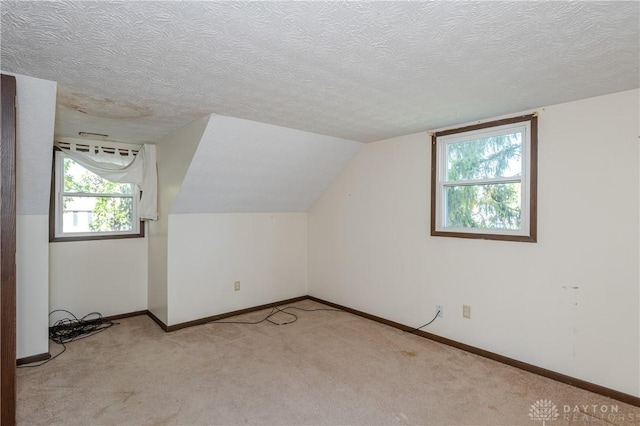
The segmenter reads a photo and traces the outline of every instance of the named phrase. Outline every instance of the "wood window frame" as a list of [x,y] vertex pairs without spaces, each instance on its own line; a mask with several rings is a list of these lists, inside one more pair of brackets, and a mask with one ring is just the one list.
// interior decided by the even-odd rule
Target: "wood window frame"
[[[437,236],[476,239],[527,242],[537,242],[537,200],[538,148],[538,113],[531,114],[497,120],[446,130],[433,133],[431,143],[431,236]],[[530,121],[529,170],[528,180],[529,190],[529,228],[528,235],[515,235],[480,232],[459,232],[438,230],[436,218],[437,209],[441,207],[442,200],[438,198],[437,192],[438,178],[438,138],[444,136],[518,123]]]
[[58,148],[54,146],[54,152],[52,165],[50,199],[49,218],[49,242],[70,242],[81,241],[104,240],[140,238],[145,238],[145,222],[141,220],[139,226],[139,232],[126,234],[116,234],[100,233],[98,232],[94,235],[68,236],[56,236],[56,216],[57,212],[56,197],[56,176],[57,171],[56,160],[56,152],[63,152]]

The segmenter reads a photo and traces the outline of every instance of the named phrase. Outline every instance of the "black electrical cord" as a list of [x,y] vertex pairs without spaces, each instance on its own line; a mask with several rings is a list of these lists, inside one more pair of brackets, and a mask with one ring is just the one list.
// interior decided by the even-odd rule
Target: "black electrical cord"
[[[343,312],[347,312],[340,309],[334,308],[319,308],[309,309],[301,308],[294,306],[288,306],[281,309],[283,310],[290,309],[294,309],[308,312],[321,311],[326,311]],[[280,308],[275,307],[278,309]]]
[[432,320],[425,324],[421,326],[410,330],[406,330],[406,332],[410,333],[414,333],[427,326],[434,322],[440,313],[442,311],[438,310],[436,314]]
[[48,359],[37,364],[32,364],[18,365],[17,368],[29,368],[38,367],[43,365],[53,360],[59,356],[67,350],[66,345],[63,343],[59,343],[61,344],[63,348],[61,352],[60,352],[54,356],[49,358]]
[[[104,319],[100,313],[94,312],[88,314],[81,318],[77,318],[74,314],[66,310],[59,309],[51,312],[49,316],[57,312],[66,312],[73,318],[64,318],[57,321],[49,328],[49,339],[56,343],[62,345],[63,350],[54,356],[40,363],[18,366],[18,368],[29,368],[42,366],[56,358],[66,351],[67,348],[65,344],[71,342],[85,338],[100,333],[116,324],[112,321]],[[294,306],[288,306],[281,308],[276,305],[274,305],[268,315],[262,319],[257,321],[211,321],[210,324],[231,324],[254,325],[266,322],[276,325],[287,325],[295,322],[300,318],[296,315],[286,311],[291,309],[308,312],[323,311],[346,312],[340,309],[328,308],[321,308],[307,309]],[[292,320],[279,323],[270,319],[278,313],[283,313],[293,318]],[[429,325],[434,322],[440,313],[439,309],[432,320],[421,326],[406,332],[413,333]],[[96,318],[88,319],[88,317],[96,315]]]
[[294,314],[292,314],[285,312],[286,314],[294,316],[296,318],[292,321],[283,323],[277,323],[269,319],[280,311],[275,305],[266,317],[260,320],[256,321],[212,321],[209,323],[220,324],[236,324],[253,325],[262,323],[266,321],[270,322],[276,325],[282,325],[297,321],[297,318]]
[[[51,312],[49,315],[58,312],[66,312],[73,318],[64,318],[57,321],[49,328],[49,338],[56,343],[60,344],[82,339],[99,333],[116,324],[113,321],[105,320],[99,312],[93,312],[88,314],[81,318],[77,318],[74,314],[66,310],[59,309]],[[89,318],[93,316],[95,318]]]
[[[215,321],[211,321],[212,324],[232,324],[253,325],[262,323],[266,321],[276,325],[284,325],[293,323],[298,320],[298,316],[292,313],[285,311],[292,309],[309,312],[318,311],[325,311],[346,312],[340,309],[328,308],[305,309],[293,306],[289,306],[281,308],[276,305],[274,305],[268,315],[262,319],[257,321],[221,321],[223,320]],[[284,313],[293,317],[293,320],[280,323],[271,320],[272,317],[279,312]],[[437,318],[441,311],[438,310],[432,320],[423,325],[413,329],[407,330],[405,331],[409,333],[414,333],[434,322]]]
[[[289,306],[281,308],[275,305],[266,317],[260,320],[252,322],[250,321],[221,321],[223,320],[209,322],[215,324],[235,324],[252,325],[259,324],[266,321],[272,324],[277,325],[283,325],[290,324],[295,322],[299,319],[298,316],[290,312],[287,312],[287,310],[294,309],[307,312],[322,311],[326,311],[345,312],[339,309],[322,308],[310,309],[306,309],[293,306]],[[292,320],[279,323],[270,319],[279,312],[286,314],[293,318]]]
[[94,312],[88,314],[81,318],[77,318],[74,314],[66,310],[60,309],[51,312],[49,316],[57,312],[65,312],[71,316],[57,321],[49,328],[49,339],[55,343],[62,345],[63,349],[61,352],[46,360],[37,364],[21,365],[17,368],[29,368],[42,366],[56,358],[66,351],[67,348],[65,344],[95,335],[117,324],[112,321],[104,319],[100,313]]

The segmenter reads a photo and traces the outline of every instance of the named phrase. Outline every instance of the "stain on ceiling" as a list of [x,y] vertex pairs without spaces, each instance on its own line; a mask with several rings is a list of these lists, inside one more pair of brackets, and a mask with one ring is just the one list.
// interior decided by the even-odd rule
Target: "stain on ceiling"
[[1,68],[6,71],[57,81],[59,89],[56,129],[57,136],[77,137],[79,131],[108,134],[111,139],[129,142],[154,141],[210,112],[357,141],[366,142],[639,87],[640,42],[638,2],[214,2],[72,1],[42,2],[2,1]]
[[109,98],[97,98],[89,94],[69,92],[66,87],[62,87],[58,90],[57,99],[57,104],[62,108],[70,109],[94,117],[102,117],[116,119],[133,119],[150,116],[154,113],[150,107],[142,106],[138,106],[126,101],[115,101]]

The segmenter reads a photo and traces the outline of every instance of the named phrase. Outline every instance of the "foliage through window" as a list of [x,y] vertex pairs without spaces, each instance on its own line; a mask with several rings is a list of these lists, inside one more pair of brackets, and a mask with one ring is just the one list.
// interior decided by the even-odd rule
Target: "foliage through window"
[[521,117],[502,120],[434,133],[432,140],[432,200],[431,235],[536,242],[537,117],[533,114]]
[[137,218],[138,192],[135,184],[127,183],[116,183],[103,178],[88,170],[67,156],[63,151],[55,150],[55,185],[52,221],[55,231],[52,240],[117,238],[143,236],[143,226]]

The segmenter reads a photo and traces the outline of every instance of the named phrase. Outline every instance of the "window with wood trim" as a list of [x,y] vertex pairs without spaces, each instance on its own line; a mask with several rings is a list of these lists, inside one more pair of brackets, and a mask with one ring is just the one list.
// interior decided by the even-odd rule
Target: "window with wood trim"
[[537,114],[523,116],[438,132],[432,135],[431,235],[457,237],[532,242],[536,242],[537,170]]
[[[137,211],[140,193],[136,184],[130,183],[118,183],[102,178],[81,165],[64,152],[57,148],[54,151],[54,173],[52,187],[50,222],[50,241],[71,241],[122,238],[144,237],[144,223],[139,218]],[[121,155],[118,149],[100,147],[101,152],[110,155]],[[90,146],[79,146],[75,148],[79,151],[88,151]]]

